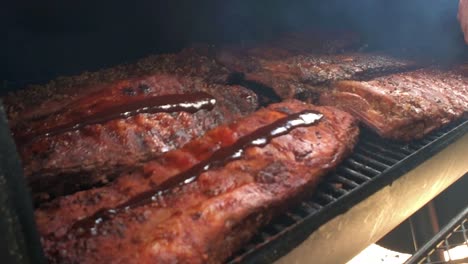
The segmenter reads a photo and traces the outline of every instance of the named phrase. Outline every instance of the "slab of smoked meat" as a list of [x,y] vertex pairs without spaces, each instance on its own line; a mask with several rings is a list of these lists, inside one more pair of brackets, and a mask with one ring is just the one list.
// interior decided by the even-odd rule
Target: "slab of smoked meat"
[[[413,69],[417,67],[417,63],[380,54],[372,53],[317,54],[305,54],[293,56],[289,56],[286,54],[279,59],[277,56],[279,52],[273,50],[269,51],[275,56],[268,55],[266,50],[260,56],[240,57],[243,62],[239,64],[239,56],[235,59],[224,58],[221,62],[228,68],[240,71],[243,76],[243,81],[261,85],[273,89],[276,94],[282,98],[291,98],[314,99],[327,88],[328,82],[340,80],[358,80],[367,79],[376,76]],[[237,66],[240,65],[247,65],[243,69]]]
[[[239,86],[230,86],[206,83],[200,79],[180,77],[164,74],[155,74],[150,76],[123,80],[102,86],[100,90],[74,101],[59,111],[43,117],[17,123],[12,129],[23,163],[25,174],[34,194],[48,198],[47,194],[54,196],[110,181],[120,170],[133,166],[169,150],[182,146],[193,138],[201,136],[210,129],[256,110],[258,106],[255,94],[249,90]],[[176,109],[172,111],[163,109],[158,113],[142,113],[131,116],[132,106],[141,109],[161,100],[166,105],[161,107],[173,107],[168,100],[174,100],[194,104],[205,103],[206,108],[194,109]]]
[[24,89],[6,96],[3,100],[9,119],[11,127],[14,127],[17,121],[26,121],[32,119],[41,117],[60,110],[64,107],[72,102],[88,95],[102,89],[103,85],[117,81],[161,73],[174,74],[178,76],[192,76],[201,78],[210,83],[224,83],[229,73],[226,69],[212,59],[199,53],[194,49],[185,49],[176,54],[166,54],[149,56],[131,64],[125,64],[93,72],[85,72],[79,75],[67,77],[60,77],[44,85],[32,85]]
[[36,211],[36,219],[47,257],[51,263],[220,263],[225,260],[253,236],[260,226],[264,225],[277,213],[304,195],[310,195],[323,176],[351,152],[357,140],[358,128],[354,118],[348,113],[329,107],[318,107],[297,101],[285,101],[260,110],[229,125],[217,127],[198,139],[192,141],[180,149],[171,151],[156,159],[145,164],[142,168],[120,177],[108,186],[61,197]]
[[352,113],[364,123],[383,137],[407,141],[419,138],[436,129],[468,113],[468,76],[463,67],[459,66],[449,70],[429,68],[381,77],[368,81],[342,81],[332,84],[333,91],[322,95],[320,99],[321,104],[336,106]]

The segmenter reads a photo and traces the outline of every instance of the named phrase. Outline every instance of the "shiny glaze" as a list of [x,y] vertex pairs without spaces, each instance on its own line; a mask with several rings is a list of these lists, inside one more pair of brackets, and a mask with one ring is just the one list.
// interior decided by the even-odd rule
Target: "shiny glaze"
[[195,182],[202,173],[214,168],[220,167],[231,161],[242,158],[247,148],[252,147],[262,147],[268,144],[274,138],[287,134],[292,130],[298,127],[304,127],[316,124],[324,115],[313,111],[306,110],[298,113],[289,115],[270,124],[260,128],[249,134],[240,138],[233,144],[216,150],[210,157],[187,170],[176,175],[163,182],[157,187],[149,191],[144,192],[133,197],[121,204],[113,208],[106,208],[99,211],[93,215],[76,222],[71,229],[77,229],[83,232],[79,235],[89,235],[96,234],[98,225],[105,221],[110,219],[116,214],[142,206],[150,204],[158,200],[158,197],[171,192],[176,188]]
[[91,107],[84,112],[79,110],[67,112],[64,117],[58,116],[53,120],[49,122],[45,121],[44,125],[34,131],[27,131],[22,134],[16,136],[24,141],[29,141],[41,136],[52,136],[71,131],[79,130],[88,125],[98,124],[117,119],[123,119],[143,113],[150,113],[167,112],[167,113],[183,111],[193,113],[203,109],[211,111],[216,103],[216,99],[206,92],[195,92],[193,93],[161,95],[154,96],[134,97],[130,96],[124,100],[112,100],[95,103],[94,107]]

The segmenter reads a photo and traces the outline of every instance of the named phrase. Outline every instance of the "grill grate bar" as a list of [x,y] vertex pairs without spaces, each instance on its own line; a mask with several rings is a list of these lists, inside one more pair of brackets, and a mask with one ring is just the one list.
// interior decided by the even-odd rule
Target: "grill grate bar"
[[278,232],[279,232],[285,229],[285,226],[284,226],[280,224],[276,223],[272,225],[277,231]]
[[417,150],[427,145],[428,144],[423,143],[419,141],[420,142],[413,142],[407,145],[409,146],[409,147]]
[[434,139],[433,139],[425,138],[427,139],[422,139],[421,142],[425,145],[427,145],[434,141]]
[[410,153],[413,153],[419,150],[420,149],[419,147],[417,148],[413,147],[415,146],[411,146],[408,144],[404,145],[400,148],[403,150]]
[[341,174],[348,175],[350,179],[351,178],[355,180],[355,182],[361,182],[359,183],[365,182],[371,179],[371,177],[369,177],[350,168],[346,167],[342,168],[340,170]]
[[358,159],[364,164],[369,163],[367,164],[375,166],[378,169],[383,171],[389,168],[390,166],[379,161],[371,157],[365,156],[358,153],[354,153],[353,158],[356,159],[356,158]]
[[312,201],[310,203],[311,206],[316,208],[317,209],[321,209],[324,207],[316,202]]
[[326,189],[334,194],[338,197],[339,197],[348,193],[349,192],[342,188],[341,187],[343,186],[339,186],[342,184],[338,184],[329,182],[325,182],[322,186],[324,186]]
[[310,205],[306,202],[302,202],[301,204],[301,208],[305,211],[310,214],[314,213],[318,210],[317,209]]
[[417,150],[418,149],[409,149],[405,146],[407,145],[402,145],[401,143],[397,143],[392,141],[386,140],[387,141],[377,140],[374,142],[376,143],[385,149],[390,149],[405,156],[412,154],[413,152]]
[[286,215],[292,219],[297,222],[298,221],[302,220],[303,217],[300,216],[292,213],[291,212],[287,212]]
[[430,140],[430,142],[437,140],[442,134],[443,136],[443,133],[441,132],[436,132],[438,133],[431,134],[427,136],[426,135],[426,139]]
[[386,156],[385,153],[376,152],[369,149],[364,149],[364,147],[358,146],[358,151],[364,153],[365,153],[366,156],[370,156],[377,160],[378,160],[382,163],[383,163],[388,167],[390,167],[397,163],[399,161],[392,157]]
[[349,188],[353,189],[359,186],[359,184],[355,183],[355,182],[348,179],[340,175],[336,174],[334,178],[338,182],[348,186]]
[[316,197],[320,199],[320,200],[324,202],[324,206],[325,205],[332,202],[336,201],[336,198],[331,195],[325,193],[321,191],[317,191],[319,192],[316,192]]
[[303,206],[299,206],[297,207],[292,209],[291,212],[292,213],[301,217],[305,217],[309,214],[306,210],[301,207]]
[[396,149],[385,146],[381,146],[372,142],[366,142],[362,145],[365,145],[367,148],[372,149],[380,153],[383,153],[389,156],[393,159],[395,163],[402,159],[408,156],[402,153],[401,154],[401,149]]
[[354,158],[349,158],[345,164],[349,165],[349,166],[368,174],[374,176],[382,172],[371,167],[353,159]]

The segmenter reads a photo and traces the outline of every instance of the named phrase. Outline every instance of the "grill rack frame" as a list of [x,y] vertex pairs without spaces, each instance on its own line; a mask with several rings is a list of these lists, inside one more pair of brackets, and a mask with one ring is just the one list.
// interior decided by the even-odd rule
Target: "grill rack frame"
[[[454,247],[455,246],[466,245],[468,250],[468,206],[458,214],[446,225],[431,239],[425,244],[408,259],[404,264],[430,264],[453,263],[465,263],[465,261],[468,261],[468,258],[463,259],[462,262],[459,260],[452,260],[448,253],[450,260],[431,260],[431,255],[438,259],[437,252],[439,250],[446,250]],[[461,236],[464,242],[455,244],[450,242],[450,238],[456,234]]]
[[[464,135],[468,132],[468,119],[464,118],[433,132],[419,140],[404,143],[383,139],[367,129],[362,129],[361,135],[353,153],[338,166],[334,172],[330,173],[318,187],[315,194],[302,200],[302,202],[288,211],[275,217],[270,224],[260,230],[255,237],[226,262],[231,264],[238,263],[271,263],[283,256],[304,241],[319,227],[336,216],[344,213],[349,209],[384,187],[391,184],[401,176],[415,168]],[[366,176],[361,171],[366,171],[375,175]],[[367,164],[360,164],[358,160],[366,160]]]

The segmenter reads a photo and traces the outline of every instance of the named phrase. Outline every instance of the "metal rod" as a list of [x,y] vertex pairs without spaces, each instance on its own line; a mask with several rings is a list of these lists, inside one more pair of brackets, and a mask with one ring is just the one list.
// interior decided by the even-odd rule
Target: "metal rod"
[[[423,245],[428,242],[431,238],[439,232],[438,220],[435,211],[434,206],[432,202],[429,202],[423,207],[410,217],[412,226],[411,224],[413,238],[413,242],[417,246]],[[437,261],[443,261],[444,259],[443,254],[436,252],[436,254],[432,256],[435,257]]]
[[414,251],[414,252],[418,251],[419,247],[418,242],[416,238],[415,228],[413,222],[412,218],[410,217],[408,220],[410,227],[411,235],[413,243]]
[[23,176],[23,171],[9,128],[2,102],[0,101],[0,203],[0,231],[2,234],[2,239],[0,239],[0,255],[2,263],[45,263],[41,245],[34,220],[32,201],[30,194]]
[[[432,229],[433,233],[434,234],[438,234],[436,233],[440,232],[440,227],[439,222],[434,204],[434,202],[432,201],[427,204],[427,208]],[[444,256],[443,251],[437,251],[436,253],[439,260],[444,260]]]

